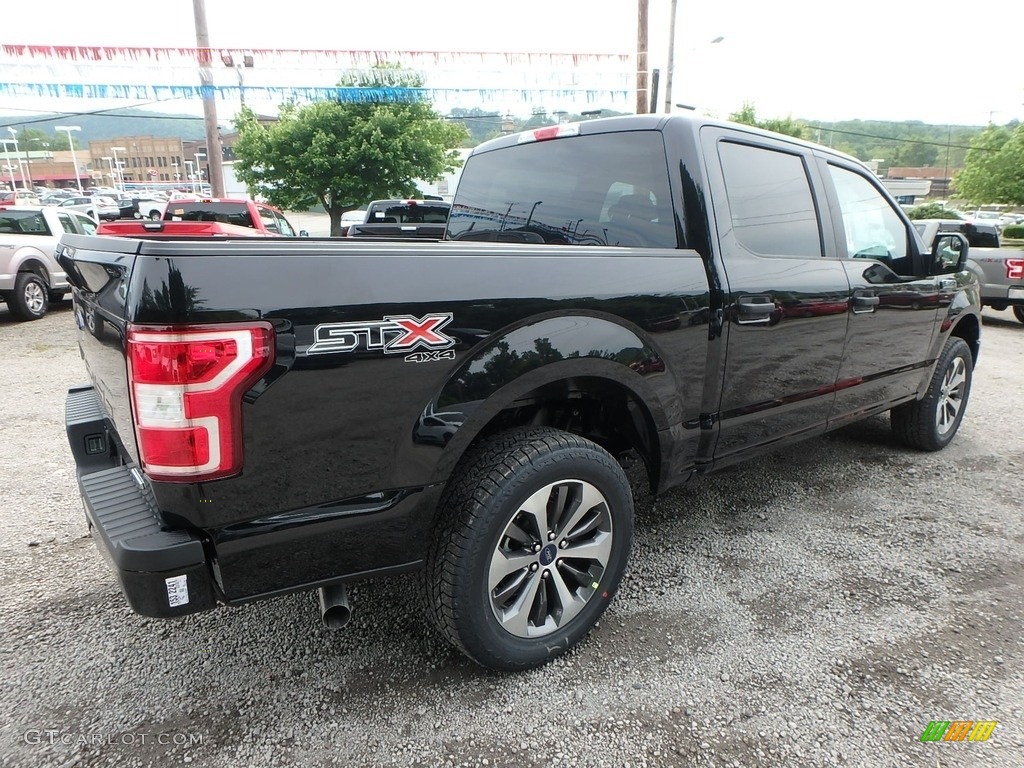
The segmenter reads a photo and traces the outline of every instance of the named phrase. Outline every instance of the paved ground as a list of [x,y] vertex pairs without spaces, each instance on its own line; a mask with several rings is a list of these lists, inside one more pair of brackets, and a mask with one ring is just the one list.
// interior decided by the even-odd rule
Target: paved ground
[[[627,579],[600,625],[579,648],[542,670],[518,675],[488,674],[445,646],[422,621],[414,576],[355,587],[353,623],[341,632],[321,627],[312,595],[301,595],[164,622],[137,617],[127,608],[112,575],[87,535],[63,429],[64,390],[85,379],[67,303],[37,323],[19,324],[0,306],[0,463],[2,478],[0,609],[0,765],[5,766],[441,766],[1018,766],[1024,764],[1024,523],[1020,514],[1024,490],[1024,328],[1007,313],[986,312],[982,358],[966,420],[954,444],[938,455],[909,452],[893,444],[884,417],[738,467],[656,500],[637,489],[637,538]],[[998,720],[986,743],[922,743],[919,736],[931,720]]]
[[330,220],[328,215],[324,213],[286,212],[286,216],[291,224],[298,230],[306,229],[311,237],[326,237],[330,235]]

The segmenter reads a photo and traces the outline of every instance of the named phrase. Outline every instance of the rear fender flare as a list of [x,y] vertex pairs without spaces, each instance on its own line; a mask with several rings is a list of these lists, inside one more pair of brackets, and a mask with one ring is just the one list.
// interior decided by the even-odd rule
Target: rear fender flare
[[424,409],[423,414],[463,411],[467,417],[452,436],[434,470],[434,479],[441,482],[447,477],[464,451],[497,415],[528,394],[548,385],[573,379],[611,383],[618,386],[643,407],[655,435],[680,420],[682,411],[674,376],[640,330],[620,318],[589,313],[540,318],[507,330],[484,341],[453,371],[439,393]]

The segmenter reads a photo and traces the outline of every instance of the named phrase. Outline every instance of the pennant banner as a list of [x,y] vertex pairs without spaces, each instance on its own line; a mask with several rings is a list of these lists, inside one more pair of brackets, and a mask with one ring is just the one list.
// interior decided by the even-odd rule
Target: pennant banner
[[257,48],[253,49],[221,48],[140,47],[110,46],[63,46],[4,43],[0,45],[0,52],[9,57],[32,58],[87,62],[152,60],[161,62],[176,59],[184,59],[201,63],[243,64],[247,56],[268,59],[296,59],[352,63],[356,66],[377,64],[399,60],[420,61],[424,63],[501,61],[506,64],[549,65],[558,63],[576,66],[588,63],[605,62],[627,63],[633,59],[630,53],[494,52],[298,49]]
[[212,98],[237,100],[243,93],[246,98],[278,98],[314,101],[331,100],[348,103],[436,101],[446,101],[454,97],[474,94],[485,101],[501,99],[528,102],[538,97],[577,99],[592,103],[608,99],[626,101],[631,93],[626,89],[546,88],[371,88],[304,86],[235,86],[52,83],[0,82],[0,94],[15,96],[36,96],[60,98],[160,100],[169,99],[203,99]]

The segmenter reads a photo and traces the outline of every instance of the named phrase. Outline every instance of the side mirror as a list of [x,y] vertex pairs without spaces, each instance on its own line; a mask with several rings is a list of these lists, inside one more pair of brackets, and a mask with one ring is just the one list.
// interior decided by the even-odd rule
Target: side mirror
[[306,230],[299,230],[298,235],[300,237],[308,237],[310,236],[308,231]]
[[943,274],[954,274],[961,271],[965,268],[968,256],[969,246],[967,238],[962,233],[938,233],[932,243],[931,254],[932,274],[938,275]]

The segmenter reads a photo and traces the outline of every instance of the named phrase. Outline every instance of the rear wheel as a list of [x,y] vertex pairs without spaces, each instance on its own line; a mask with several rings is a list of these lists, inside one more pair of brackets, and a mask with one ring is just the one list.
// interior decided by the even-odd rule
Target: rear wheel
[[13,315],[23,320],[34,320],[43,317],[49,306],[47,285],[38,275],[28,272],[22,272],[17,275],[14,291],[8,295],[9,308]]
[[928,451],[937,451],[948,445],[958,431],[969,397],[972,378],[973,360],[967,342],[957,337],[951,337],[947,341],[939,358],[925,397],[920,400],[905,404],[891,410],[890,414],[893,431],[900,440],[910,446]]
[[162,216],[161,212],[154,210],[149,213],[148,217],[150,220],[157,221],[161,220]]
[[1014,305],[1012,308],[1015,317],[1019,322],[1024,323],[1024,305]]
[[475,661],[494,670],[512,671],[536,667],[565,652],[583,638],[603,614],[624,573],[632,541],[633,505],[628,481],[618,461],[596,444],[576,435],[548,428],[529,428],[502,433],[482,443],[463,460],[443,498],[441,516],[428,557],[427,582],[428,612],[443,635]]

